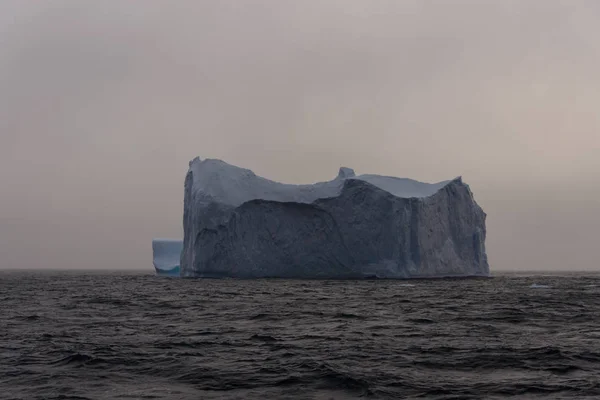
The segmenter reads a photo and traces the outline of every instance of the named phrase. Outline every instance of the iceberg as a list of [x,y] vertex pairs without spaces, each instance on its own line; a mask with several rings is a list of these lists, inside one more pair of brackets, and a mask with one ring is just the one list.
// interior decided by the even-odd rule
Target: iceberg
[[157,276],[180,276],[180,261],[183,244],[183,240],[177,239],[152,239],[153,258],[153,262]]
[[350,168],[341,168],[335,180],[307,185],[283,184],[258,176],[251,171],[214,159],[202,160],[198,157],[190,161],[185,181],[183,226],[184,236],[181,257],[181,277],[286,278],[318,279],[323,278],[415,278],[489,276],[489,266],[485,248],[486,228],[485,223],[486,215],[476,202],[468,185],[461,178],[430,184],[409,179],[375,175],[358,175]]

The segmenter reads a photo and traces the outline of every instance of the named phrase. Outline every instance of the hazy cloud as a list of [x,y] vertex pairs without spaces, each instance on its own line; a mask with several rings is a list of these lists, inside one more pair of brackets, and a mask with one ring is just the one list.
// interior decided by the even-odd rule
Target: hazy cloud
[[431,182],[463,175],[488,215],[488,247],[492,269],[598,269],[596,251],[600,221],[600,78],[600,7],[596,1],[508,0],[484,1],[360,0],[182,1],[103,2],[6,0],[0,3],[0,243],[1,268],[151,268],[151,237],[181,236],[183,181],[189,160],[196,156],[224,159],[276,180],[302,183],[333,178],[342,164],[360,172],[405,176]]

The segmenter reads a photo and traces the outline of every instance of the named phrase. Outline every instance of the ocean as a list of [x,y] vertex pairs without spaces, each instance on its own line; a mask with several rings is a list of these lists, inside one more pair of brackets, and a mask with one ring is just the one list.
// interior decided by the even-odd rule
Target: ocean
[[600,274],[501,274],[492,279],[395,281],[389,280],[342,281],[262,280],[198,280],[157,277],[148,272],[89,272],[0,271],[0,399],[419,399],[600,399]]

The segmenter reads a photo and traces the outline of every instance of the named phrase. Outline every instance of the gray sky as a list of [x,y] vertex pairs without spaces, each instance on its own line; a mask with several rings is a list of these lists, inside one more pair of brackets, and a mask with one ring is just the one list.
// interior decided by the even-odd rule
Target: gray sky
[[600,229],[600,2],[579,0],[452,0],[154,1],[42,1],[2,0],[0,10],[0,268],[151,268],[151,238],[181,236],[183,182],[190,158],[221,158],[275,180],[298,183],[332,179],[342,164],[359,172],[403,176],[430,182],[463,176],[488,216],[488,253],[492,270],[571,270],[600,269],[597,255]]

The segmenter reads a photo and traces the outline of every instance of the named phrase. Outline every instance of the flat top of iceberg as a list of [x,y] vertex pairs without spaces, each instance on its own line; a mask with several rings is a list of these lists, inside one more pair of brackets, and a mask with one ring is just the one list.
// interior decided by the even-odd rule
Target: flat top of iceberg
[[400,178],[367,174],[369,175],[361,175],[356,178],[367,182],[398,197],[410,198],[411,197],[427,197],[435,193],[446,185],[451,181],[445,181],[433,184],[425,183],[406,178]]
[[399,178],[369,174],[356,176],[352,169],[343,167],[339,170],[338,176],[330,181],[304,185],[284,184],[258,176],[248,169],[241,168],[216,159],[208,159],[202,160],[196,158],[190,162],[190,170],[192,174],[192,187],[194,193],[200,193],[222,203],[237,206],[251,200],[258,199],[288,202],[310,203],[318,199],[337,196],[341,190],[346,179],[358,179],[369,183],[398,197],[408,198],[413,197],[426,197],[432,195],[451,181],[445,181],[433,184],[425,183],[405,178]]

